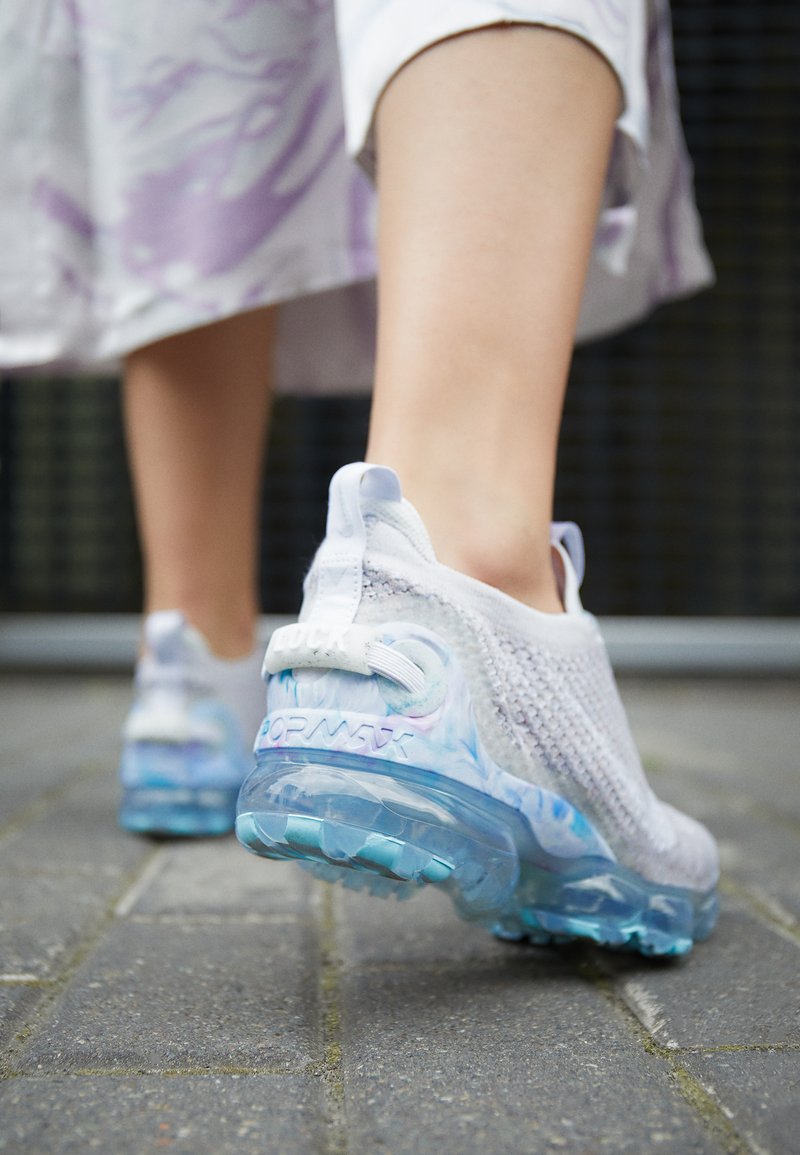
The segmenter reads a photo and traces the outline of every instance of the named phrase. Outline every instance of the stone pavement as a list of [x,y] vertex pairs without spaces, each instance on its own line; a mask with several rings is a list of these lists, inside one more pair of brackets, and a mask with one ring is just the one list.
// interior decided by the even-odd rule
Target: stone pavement
[[128,699],[128,682],[108,676],[0,678],[0,870],[2,1073],[0,1084],[0,1152],[38,1155],[99,1151],[116,1155],[164,1150],[195,1155],[374,1155],[526,1155],[536,1153],[787,1153],[800,1151],[800,773],[800,685],[774,682],[625,681],[623,691],[650,774],[661,793],[707,821],[722,841],[725,871],[722,919],[714,937],[677,965],[577,948],[558,951],[506,945],[457,921],[441,894],[421,893],[410,903],[382,902],[311,882],[299,868],[252,859],[231,840],[158,844],[123,834],[114,826],[116,737]]

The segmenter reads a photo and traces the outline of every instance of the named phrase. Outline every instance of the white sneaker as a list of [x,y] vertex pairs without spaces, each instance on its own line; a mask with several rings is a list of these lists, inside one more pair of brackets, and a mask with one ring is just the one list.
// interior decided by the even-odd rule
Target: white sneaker
[[215,657],[204,639],[176,610],[150,614],[145,621],[145,653],[136,666],[137,697],[124,725],[120,775],[123,793],[118,822],[129,831],[160,835],[204,835],[225,833],[233,828],[237,794],[243,779],[253,766],[252,744],[264,711],[264,689],[260,676],[260,649],[240,660],[229,661]]
[[649,954],[681,954],[710,932],[716,919],[718,864],[715,843],[703,826],[655,798],[642,771],[595,619],[583,610],[579,597],[584,558],[580,531],[572,524],[553,526],[553,543],[564,569],[564,614],[544,614],[437,562],[425,528],[389,469],[359,464],[340,469],[332,481],[327,532],[306,583],[306,597],[300,622],[275,632],[265,657],[269,707],[256,744],[257,767],[241,788],[236,834],[247,847],[266,857],[302,859],[325,867],[326,876],[359,878],[377,891],[383,878],[445,887],[463,917],[483,923],[505,937],[547,942],[580,937]]

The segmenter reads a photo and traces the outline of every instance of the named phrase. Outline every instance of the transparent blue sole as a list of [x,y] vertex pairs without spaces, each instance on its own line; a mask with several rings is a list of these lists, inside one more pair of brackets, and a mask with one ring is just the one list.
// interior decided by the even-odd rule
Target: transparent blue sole
[[[266,858],[297,859],[323,877],[378,894],[409,892],[423,885],[437,885],[448,893],[461,917],[484,925],[502,938],[543,944],[585,939],[607,946],[658,956],[683,954],[712,931],[717,915],[717,895],[653,883],[607,858],[576,852],[575,822],[559,853],[563,822],[555,819],[552,829],[535,831],[517,810],[476,790],[436,774],[372,758],[330,752],[275,749],[262,752],[239,797],[236,834],[249,850]],[[592,827],[581,818],[588,844],[597,846]]]
[[237,790],[202,790],[167,788],[144,788],[125,790],[118,814],[119,825],[130,832],[160,836],[202,836],[227,834],[234,829]]
[[237,778],[231,771],[231,760],[226,752],[195,744],[141,743],[124,748],[120,771],[123,787],[123,795],[118,814],[119,825],[130,832],[165,837],[194,837],[226,834],[234,829],[239,783],[247,770],[243,766]]

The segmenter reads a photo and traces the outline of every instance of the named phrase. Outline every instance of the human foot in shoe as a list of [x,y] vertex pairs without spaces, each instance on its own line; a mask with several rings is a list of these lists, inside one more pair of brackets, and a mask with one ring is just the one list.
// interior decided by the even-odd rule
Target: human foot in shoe
[[341,469],[332,480],[327,533],[309,574],[300,623],[275,632],[267,652],[268,711],[255,746],[257,766],[241,788],[236,829],[242,844],[264,857],[299,859],[329,878],[367,886],[372,892],[431,883],[447,890],[460,914],[506,937],[542,943],[582,938],[651,955],[683,954],[712,930],[716,917],[717,850],[710,834],[698,823],[656,798],[644,777],[595,619],[579,603],[584,554],[576,526],[553,526],[553,545],[563,568],[564,614],[542,613],[437,562],[424,526],[390,469],[359,464]]
[[260,676],[261,653],[258,649],[243,659],[231,661],[215,657],[202,637],[176,610],[150,614],[145,621],[145,653],[136,666],[136,699],[124,725],[120,775],[123,791],[118,822],[133,832],[164,836],[220,835],[233,829],[237,791],[253,764],[252,743],[263,713],[264,691]]

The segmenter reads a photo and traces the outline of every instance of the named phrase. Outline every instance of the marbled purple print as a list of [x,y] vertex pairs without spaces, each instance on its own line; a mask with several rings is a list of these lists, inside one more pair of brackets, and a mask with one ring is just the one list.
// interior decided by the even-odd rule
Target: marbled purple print
[[[136,0],[4,0],[0,7],[0,253],[0,366],[91,365],[181,330],[273,302],[284,302],[279,384],[312,391],[368,386],[371,377],[375,295],[365,281],[374,276],[374,191],[342,147],[344,124],[353,151],[369,157],[368,136],[377,100],[397,69],[438,39],[486,24],[513,21],[550,24],[581,36],[609,58],[631,100],[634,125],[619,123],[579,332],[586,335],[605,332],[641,315],[651,303],[709,282],[710,274],[691,195],[691,175],[677,119],[667,0],[299,0]],[[635,49],[647,11],[647,74]],[[337,23],[345,74],[344,105],[336,37]],[[636,119],[656,127],[649,147]]]
[[353,271],[355,276],[371,277],[375,275],[376,263],[372,238],[372,210],[374,195],[365,175],[359,170],[355,170],[350,188],[348,224],[349,247],[353,257]]
[[194,83],[198,82],[209,70],[199,62],[194,61],[182,63],[172,67],[172,61],[157,58],[152,64],[152,70],[157,72],[160,68],[167,67],[167,73],[156,81],[131,87],[120,94],[113,111],[123,121],[129,117],[128,131],[142,132],[181,90]]
[[64,262],[56,264],[58,280],[65,291],[69,293],[72,298],[77,297],[87,305],[91,304],[93,290],[91,282],[82,277],[76,268]]
[[235,20],[249,13],[255,7],[263,2],[263,0],[231,0],[228,10],[222,18],[225,20]]
[[75,28],[80,27],[84,22],[83,14],[80,5],[80,0],[60,0],[60,8]]
[[95,233],[95,224],[89,214],[72,198],[63,190],[53,184],[43,176],[35,184],[33,190],[34,205],[54,221],[59,223],[79,237],[87,241],[92,239]]
[[[303,198],[336,151],[344,147],[341,135],[329,141],[303,179],[281,192],[281,182],[302,145],[306,141],[328,96],[325,90],[316,91],[288,144],[247,189],[236,195],[226,195],[222,188],[234,165],[237,148],[245,138],[256,139],[269,134],[269,125],[250,137],[246,128],[224,133],[215,141],[203,146],[177,164],[159,173],[147,174],[130,192],[128,212],[118,226],[124,263],[139,274],[146,274],[179,259],[190,260],[200,277],[213,276],[238,266]],[[249,109],[243,119],[249,119]]]
[[[651,288],[652,298],[655,302],[664,291],[673,292],[680,286],[680,264],[674,232],[675,223],[674,216],[679,198],[685,195],[684,174],[686,164],[684,151],[679,147],[673,150],[669,158],[669,167],[661,209],[661,224],[663,240],[663,259],[658,274],[657,288]],[[649,100],[654,106],[662,85],[664,69],[672,69],[672,44],[670,11],[668,4],[655,0],[655,17],[649,30],[649,47],[646,72]],[[664,118],[664,125],[655,127],[669,132],[669,122]]]

